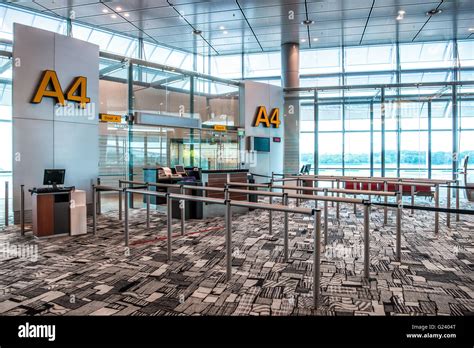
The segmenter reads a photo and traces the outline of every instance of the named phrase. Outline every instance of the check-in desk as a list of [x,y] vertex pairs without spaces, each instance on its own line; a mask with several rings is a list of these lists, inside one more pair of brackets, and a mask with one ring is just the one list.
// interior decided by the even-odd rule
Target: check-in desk
[[31,191],[32,195],[32,209],[33,231],[34,236],[39,237],[49,237],[69,235],[77,235],[87,233],[86,209],[86,191],[76,190],[74,191],[62,191],[42,193]]

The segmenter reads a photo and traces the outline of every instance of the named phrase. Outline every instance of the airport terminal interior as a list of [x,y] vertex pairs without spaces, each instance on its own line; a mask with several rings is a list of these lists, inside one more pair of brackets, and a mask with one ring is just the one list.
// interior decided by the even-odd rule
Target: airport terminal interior
[[120,0],[37,0],[0,2],[0,315],[213,316],[464,316],[474,314],[474,2],[470,0]]

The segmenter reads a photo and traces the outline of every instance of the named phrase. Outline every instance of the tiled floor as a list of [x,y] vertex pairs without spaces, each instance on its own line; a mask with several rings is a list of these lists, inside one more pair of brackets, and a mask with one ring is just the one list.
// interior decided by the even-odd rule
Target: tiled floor
[[[474,216],[463,216],[461,222],[456,222],[453,215],[451,230],[446,227],[445,214],[440,214],[441,226],[438,238],[433,232],[433,213],[417,212],[412,216],[406,211],[403,217],[403,258],[401,264],[393,261],[395,238],[395,214],[390,210],[389,224],[384,228],[382,210],[372,209],[370,228],[370,280],[362,280],[363,260],[363,222],[362,209],[354,217],[352,205],[341,205],[340,222],[335,221],[335,210],[330,205],[329,224],[329,242],[322,254],[321,277],[322,304],[316,312],[312,308],[312,259],[313,249],[310,219],[302,216],[290,216],[290,261],[285,263],[282,257],[283,243],[282,236],[283,214],[274,212],[274,236],[268,235],[268,213],[260,210],[233,217],[233,277],[227,284],[225,277],[224,221],[218,218],[190,221],[186,224],[187,236],[179,237],[179,221],[174,219],[173,261],[166,264],[166,217],[160,213],[153,213],[151,230],[145,228],[145,211],[139,209],[131,210],[130,249],[124,248],[123,225],[113,210],[99,217],[97,235],[35,240],[30,233],[22,238],[14,226],[0,232],[0,314],[6,315],[314,315],[465,315],[474,312],[473,246]],[[9,247],[9,253],[1,253],[5,246]],[[15,251],[23,252],[21,257],[13,255]]]

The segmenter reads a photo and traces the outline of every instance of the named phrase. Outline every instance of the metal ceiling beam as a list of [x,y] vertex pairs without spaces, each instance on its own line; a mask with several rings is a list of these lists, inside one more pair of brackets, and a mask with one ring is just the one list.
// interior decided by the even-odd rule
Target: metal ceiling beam
[[468,85],[466,86],[474,85],[474,81],[461,81],[457,82],[437,82],[415,83],[384,84],[378,84],[356,85],[332,86],[308,87],[288,88],[284,88],[284,92],[312,92],[317,90],[320,91],[334,90],[369,89],[375,89],[384,88],[388,89],[393,88],[407,88],[414,87],[412,88],[429,87],[452,86],[461,86]]
[[129,58],[119,55],[111,53],[105,52],[100,52],[100,57],[108,59],[116,60],[120,61],[124,60],[128,60],[130,63],[144,66],[177,74],[181,74],[209,80],[225,84],[230,85],[240,86],[242,83],[238,81],[225,79],[209,75],[196,72],[173,67],[161,64],[134,58]]
[[109,74],[116,71],[117,70],[122,69],[127,66],[127,63],[125,62],[119,62],[119,63],[108,66],[104,68],[99,71],[99,78],[102,78],[108,74]]

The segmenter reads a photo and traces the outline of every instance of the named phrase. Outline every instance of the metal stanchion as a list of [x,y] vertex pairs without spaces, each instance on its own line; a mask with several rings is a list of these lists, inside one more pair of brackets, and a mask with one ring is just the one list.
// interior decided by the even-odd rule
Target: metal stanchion
[[[413,185],[411,185],[411,205],[414,206],[415,202],[415,186]],[[414,209],[412,207],[411,211],[411,215],[415,214],[414,213]]]
[[150,227],[150,199],[151,199],[150,195],[145,195],[146,207],[146,228],[149,229]]
[[129,194],[126,190],[125,192],[125,244],[128,248],[129,242]]
[[[356,216],[357,212],[357,205],[358,204],[354,203],[354,213]],[[356,193],[355,195],[354,193],[353,198],[356,199],[357,197]]]
[[169,194],[170,193],[166,194],[167,214],[167,260],[169,261],[171,260],[172,248],[172,200]]
[[398,194],[397,198],[397,202],[398,208],[397,206],[396,227],[396,260],[400,262],[401,262],[401,241],[402,221],[402,217],[403,209],[402,200],[400,196]]
[[[96,187],[93,183],[92,188],[92,206],[93,224],[93,232],[94,236],[96,234],[97,216],[97,192]],[[127,223],[125,227],[127,228]]]
[[[371,191],[372,189],[372,183],[368,183],[368,190]],[[369,193],[368,197],[369,203],[371,200],[371,196]]]
[[[284,214],[284,261],[287,262],[288,260],[288,212],[285,211]],[[288,204],[288,195],[286,192],[283,196],[283,205],[287,206]]]
[[[272,224],[273,217],[272,210],[269,210],[269,235],[272,235],[273,223]],[[272,189],[273,182],[273,178],[272,180],[269,187],[269,191],[272,192],[273,192],[273,187]],[[273,204],[273,198],[271,195],[269,198],[269,204]],[[272,171],[272,175],[273,177],[273,173]]]
[[[452,184],[448,183],[447,190],[447,209],[450,209],[451,207],[451,185]],[[451,226],[451,215],[448,211],[447,216],[447,227],[450,228]]]
[[[184,200],[180,200],[179,203],[180,212],[181,220],[181,236],[184,236],[185,232],[185,202]],[[180,192],[183,196],[185,194],[185,190],[183,186],[181,184]]]
[[[438,208],[439,208],[439,184],[436,184],[435,187],[435,207]],[[435,234],[437,235],[439,232],[439,213],[437,210],[435,213]]]
[[[456,209],[459,210],[460,206],[460,194],[459,187],[457,187],[456,190]],[[459,222],[460,220],[460,214],[458,213],[456,213],[456,222]],[[459,186],[459,182],[457,180],[456,182],[456,186]]]
[[122,218],[123,202],[123,193],[121,189],[118,193],[119,197],[119,219],[121,222]]
[[[300,187],[300,183],[303,182],[299,179],[297,179],[296,182],[297,188]],[[300,200],[298,197],[296,200],[296,206],[299,207],[300,201]],[[298,188],[296,191],[296,194],[300,194],[300,190]]]
[[[324,245],[327,245],[328,241],[328,202],[326,199],[324,202]],[[328,190],[326,189],[324,189],[324,195],[327,196],[328,196]]]
[[[334,189],[334,181],[331,181],[331,188]],[[334,207],[334,201],[332,201],[331,204],[332,207]],[[332,191],[331,196],[334,197],[334,192],[333,193]]]
[[5,181],[5,226],[9,226],[9,182],[7,181]]
[[368,279],[369,277],[370,252],[369,233],[369,204],[364,204],[364,277]]
[[318,209],[314,218],[315,219],[314,224],[314,243],[313,266],[313,305],[316,310],[318,307],[320,296],[320,269],[321,247],[321,238],[320,234],[321,228],[321,213]]
[[[385,204],[384,211],[384,225],[386,225],[388,221],[388,208]],[[387,181],[384,181],[384,192],[388,192],[388,185]],[[384,203],[387,204],[388,198],[387,196],[384,196]]]
[[[101,215],[101,195],[100,191],[97,191],[97,214],[100,215]],[[99,186],[101,185],[101,181],[100,178],[97,178],[97,186]]]
[[20,196],[20,217],[21,235],[23,236],[25,233],[25,204],[24,189],[24,185],[21,185]]
[[225,237],[226,249],[226,279],[228,282],[231,278],[232,274],[232,216],[231,209],[230,200],[226,200],[225,221],[226,219],[226,233]]
[[[338,202],[336,202],[336,218],[339,222],[340,214],[340,203]],[[336,181],[336,186],[338,190],[340,187],[340,183],[338,178]],[[338,191],[337,193],[337,197],[340,197],[340,195]]]

